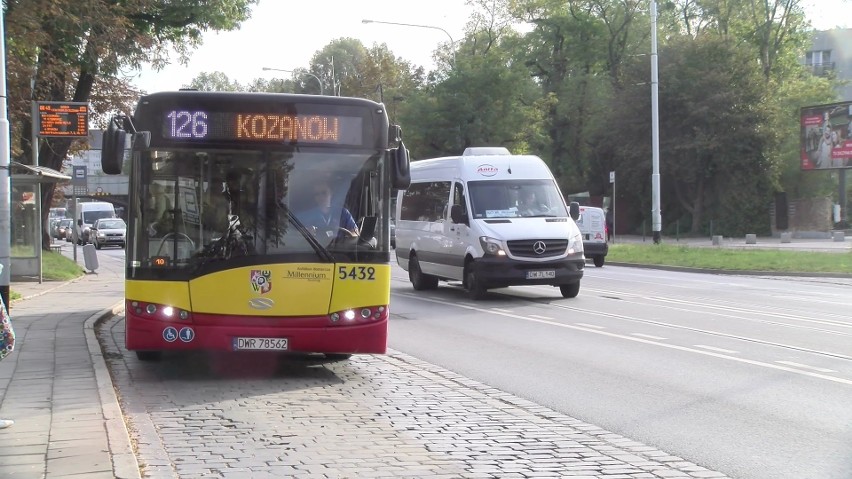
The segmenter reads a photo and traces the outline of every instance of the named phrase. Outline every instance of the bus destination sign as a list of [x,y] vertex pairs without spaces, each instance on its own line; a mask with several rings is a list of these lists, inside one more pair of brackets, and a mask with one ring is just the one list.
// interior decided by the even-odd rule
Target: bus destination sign
[[241,142],[274,142],[294,144],[319,144],[360,145],[363,141],[363,120],[359,117],[319,114],[299,115],[251,112],[211,112],[200,110],[172,110],[164,113],[162,134],[165,139],[188,141],[213,141],[217,140]]
[[37,102],[38,108],[38,135],[44,137],[88,137],[88,121],[89,107],[87,103],[81,102]]

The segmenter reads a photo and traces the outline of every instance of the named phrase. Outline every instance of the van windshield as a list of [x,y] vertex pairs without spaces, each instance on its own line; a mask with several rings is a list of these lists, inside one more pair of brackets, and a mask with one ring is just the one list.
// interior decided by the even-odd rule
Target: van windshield
[[104,210],[94,210],[92,211],[86,211],[82,212],[82,219],[85,224],[94,224],[95,221],[102,218],[111,218],[115,217],[114,211]]
[[567,217],[568,213],[557,185],[552,179],[533,179],[529,180],[496,180],[474,181],[468,182],[471,204],[471,210],[474,218],[550,217]]

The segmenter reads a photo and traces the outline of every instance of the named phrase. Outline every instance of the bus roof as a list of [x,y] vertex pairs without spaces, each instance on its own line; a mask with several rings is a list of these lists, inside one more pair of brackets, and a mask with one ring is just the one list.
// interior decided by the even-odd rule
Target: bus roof
[[280,103],[303,103],[337,105],[348,105],[384,109],[383,105],[374,101],[363,98],[299,94],[259,92],[237,92],[182,90],[151,93],[141,97],[138,103],[140,106],[147,103],[160,103],[180,100],[195,99],[202,101],[236,101],[254,103],[267,103],[271,102]]

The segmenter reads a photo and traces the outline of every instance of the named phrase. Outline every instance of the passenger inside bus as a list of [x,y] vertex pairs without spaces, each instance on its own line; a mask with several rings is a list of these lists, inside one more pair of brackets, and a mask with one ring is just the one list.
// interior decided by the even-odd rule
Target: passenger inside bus
[[148,234],[152,237],[162,236],[172,230],[172,224],[171,215],[173,207],[170,199],[166,194],[164,186],[158,183],[152,183],[149,190],[148,216],[152,221],[148,226]]

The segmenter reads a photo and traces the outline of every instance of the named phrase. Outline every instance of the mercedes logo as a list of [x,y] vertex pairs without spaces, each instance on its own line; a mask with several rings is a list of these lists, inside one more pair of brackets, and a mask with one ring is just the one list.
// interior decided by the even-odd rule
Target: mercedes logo
[[539,255],[543,254],[546,250],[546,245],[544,241],[538,241],[534,243],[533,248],[534,252]]

